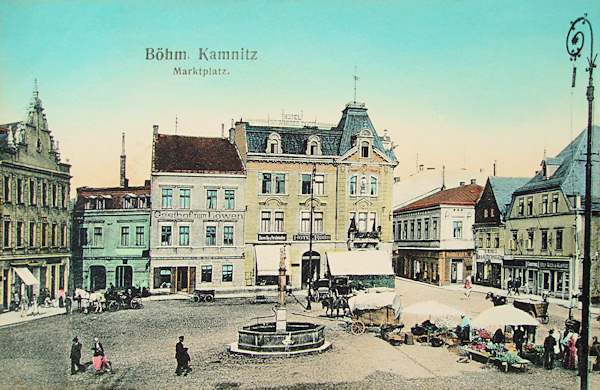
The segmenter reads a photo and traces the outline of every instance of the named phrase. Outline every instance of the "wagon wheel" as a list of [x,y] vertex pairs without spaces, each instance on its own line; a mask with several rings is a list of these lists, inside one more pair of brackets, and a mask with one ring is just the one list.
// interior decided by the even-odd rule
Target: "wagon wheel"
[[194,295],[191,297],[191,301],[195,303],[199,303],[200,301],[200,296],[196,295]]
[[142,306],[142,304],[139,298],[133,298],[130,303],[130,308],[133,309],[140,309]]
[[214,301],[214,296],[210,295],[205,295],[204,297],[204,301],[208,303],[210,303]]
[[359,320],[352,322],[351,327],[351,332],[356,335],[358,335],[364,333],[366,327],[364,323],[361,321],[357,321]]
[[534,310],[532,310],[527,313],[533,317],[533,318],[537,318],[536,313]]
[[115,301],[110,301],[110,303],[108,305],[108,309],[110,312],[114,312],[118,310],[119,308],[119,304]]
[[547,315],[545,315],[541,317],[541,323],[543,324],[547,324],[549,321],[549,316]]

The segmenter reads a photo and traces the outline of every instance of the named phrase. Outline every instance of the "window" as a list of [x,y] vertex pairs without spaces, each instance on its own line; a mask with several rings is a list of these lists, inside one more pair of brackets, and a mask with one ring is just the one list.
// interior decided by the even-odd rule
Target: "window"
[[284,212],[282,211],[276,211],[275,214],[275,222],[274,227],[275,232],[284,232]]
[[453,224],[453,237],[458,239],[462,238],[462,221],[454,221]]
[[9,221],[4,221],[3,240],[4,247],[6,248],[10,247],[11,242],[10,238],[11,232],[11,222]]
[[16,231],[16,237],[17,243],[16,241],[17,247],[23,247],[23,222],[19,222],[21,221],[17,222]]
[[491,233],[486,233],[486,247],[491,247]]
[[422,220],[418,220],[417,223],[416,235],[416,239],[418,239],[420,240],[421,238]]
[[424,222],[424,239],[429,239],[429,219],[425,219]]
[[17,178],[17,203],[19,204],[23,204],[23,179],[19,178],[18,180]]
[[314,177],[314,195],[316,195],[320,196],[324,195],[324,175],[320,174],[315,174]]
[[121,227],[121,246],[129,246],[129,227],[125,226]]
[[61,185],[61,207],[64,209],[66,209],[66,189],[64,185]]
[[270,232],[271,230],[271,211],[261,211],[261,232]]
[[285,184],[285,174],[275,174],[275,193],[280,194],[284,194],[286,193]]
[[522,198],[519,199],[518,215],[520,215],[520,216],[524,215],[524,199]]
[[234,209],[235,207],[235,191],[233,190],[225,190],[225,209]]
[[180,192],[180,208],[185,209],[189,209],[190,207],[190,189],[181,189]]
[[172,206],[172,189],[163,189],[162,192],[162,208],[171,208]]
[[408,238],[408,222],[406,221],[404,221],[403,226],[402,238],[403,240],[407,240]]
[[172,243],[172,227],[170,226],[162,226],[161,229],[161,245],[164,246],[170,246]]
[[35,205],[36,203],[35,192],[36,194],[36,184],[34,179],[30,179],[29,188],[29,202],[31,205]]
[[316,232],[321,233],[324,231],[323,218],[323,212],[313,212],[313,231]]
[[223,235],[223,245],[231,246],[234,245],[234,230],[233,226],[224,226]]
[[11,199],[11,180],[10,176],[5,176],[4,179],[4,202],[6,203],[10,203]]
[[375,196],[373,195],[377,195],[377,178],[373,177],[371,177],[371,182],[370,195]]
[[541,206],[541,211],[540,209],[541,214],[547,214],[548,212],[548,196],[543,194]]
[[309,174],[302,174],[301,177],[301,194],[308,195],[312,194],[311,193],[311,175]]
[[495,214],[494,209],[495,208],[491,208],[490,211],[490,217],[494,217]]
[[211,246],[217,245],[216,244],[216,227],[214,226],[207,226],[206,229],[206,245]]
[[281,146],[281,136],[277,133],[274,132],[269,135],[267,142],[267,146],[266,151],[268,153],[278,154],[276,153],[282,153]]
[[56,247],[57,245],[57,240],[58,228],[57,224],[52,224],[51,233],[51,243],[52,247]]
[[[35,244],[35,222],[30,222],[29,225],[29,246],[34,248]],[[86,228],[82,228],[82,230],[85,230],[85,243],[80,244],[82,245],[87,245],[87,230]]]
[[369,156],[369,144],[367,141],[363,141],[361,144],[361,157],[366,158],[370,157]]
[[137,226],[136,229],[136,241],[135,245],[138,246],[143,246],[144,244],[144,227],[142,226]]
[[533,231],[529,231],[527,234],[527,249],[531,249],[530,250],[534,248],[534,233]]
[[432,222],[432,239],[437,239],[438,237],[438,222],[435,218]]
[[527,200],[527,215],[533,215],[533,199],[532,197],[528,197]]
[[562,250],[563,248],[563,230],[557,230],[556,233],[556,241],[555,246],[556,250]]
[[210,265],[205,265],[201,266],[201,282],[212,282],[212,266]]
[[511,244],[512,248],[511,249],[515,250],[517,249],[518,241],[518,232],[516,231],[512,231],[512,237]]
[[190,230],[189,226],[180,226],[179,229],[179,245],[184,246],[188,246],[190,243]]
[[553,194],[552,199],[552,212],[554,213],[558,213],[559,199],[559,195],[557,194]]
[[311,142],[309,146],[309,154],[312,155],[317,155],[318,151],[318,144],[315,142]]
[[43,207],[48,206],[48,199],[47,184],[44,182],[41,183],[42,193],[42,205],[45,206]]
[[56,184],[52,184],[52,207],[57,207],[57,188]]
[[61,247],[66,247],[67,237],[67,227],[64,223],[61,227]]
[[47,247],[48,245],[48,223],[43,223],[42,226],[42,233],[41,231],[42,237],[42,244],[41,242],[42,247]]
[[350,185],[349,192],[350,190],[350,195],[356,195],[357,185],[357,177],[356,175],[352,175],[350,178]]
[[495,235],[494,240],[494,248],[499,248],[499,236],[497,235]]
[[301,225],[300,227],[301,231],[306,233],[310,232],[310,212],[307,211],[303,211],[301,214]]
[[261,194],[270,194],[271,192],[271,177],[272,177],[270,173],[264,173],[263,172],[262,177]]
[[416,222],[412,221],[410,223],[410,239],[413,240],[415,236],[415,223]]
[[365,212],[359,212],[358,215],[358,228],[360,232],[366,232],[368,231],[367,222],[367,215],[369,215]]
[[216,209],[217,205],[217,190],[207,190],[207,209]]
[[484,218],[488,218],[488,209],[484,209]]
[[233,280],[233,265],[223,265],[222,274],[222,281],[225,282],[232,282]]
[[541,233],[541,250],[547,250],[548,248],[548,231],[544,230]]

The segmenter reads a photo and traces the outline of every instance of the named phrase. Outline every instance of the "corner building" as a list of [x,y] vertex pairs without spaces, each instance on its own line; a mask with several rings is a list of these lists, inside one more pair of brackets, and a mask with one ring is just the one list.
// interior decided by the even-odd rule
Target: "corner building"
[[391,219],[393,170],[397,163],[388,136],[379,137],[362,103],[349,103],[342,112],[342,116],[337,126],[329,128],[310,126],[260,126],[241,121],[230,131],[230,137],[237,146],[247,169],[245,243],[245,285],[275,284],[278,270],[280,247],[286,246],[288,284],[293,288],[306,288],[309,282],[327,274],[326,253],[370,248],[388,252],[391,263],[392,231]]

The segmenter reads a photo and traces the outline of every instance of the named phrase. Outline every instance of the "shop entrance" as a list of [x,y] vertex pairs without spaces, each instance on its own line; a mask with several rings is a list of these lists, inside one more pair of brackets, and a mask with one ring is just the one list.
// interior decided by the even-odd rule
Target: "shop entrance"
[[304,289],[308,288],[309,281],[317,281],[320,276],[320,253],[313,251],[311,252],[305,252],[302,256],[302,275],[301,288]]
[[451,277],[450,279],[451,283],[455,283],[462,282],[463,280],[463,261],[461,260],[456,260],[456,259],[451,261]]

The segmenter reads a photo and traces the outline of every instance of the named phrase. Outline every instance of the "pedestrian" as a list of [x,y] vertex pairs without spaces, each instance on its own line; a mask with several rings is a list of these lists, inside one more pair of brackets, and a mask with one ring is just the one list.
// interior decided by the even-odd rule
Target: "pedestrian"
[[571,334],[570,338],[566,341],[565,352],[563,362],[563,367],[567,369],[575,369],[576,355],[577,350],[576,346],[577,334]]
[[20,302],[21,316],[22,317],[26,316],[27,314],[29,303],[28,298],[26,294],[22,294],[22,297]]
[[107,361],[102,343],[101,343],[96,336],[94,339],[94,346],[92,347],[93,355],[93,361],[94,367],[98,373],[103,370],[107,372],[111,372],[111,364]]
[[513,288],[513,282],[511,277],[510,276],[507,280],[507,296],[510,296]]
[[593,336],[589,351],[590,357],[592,357],[591,362],[592,364],[591,371],[596,371],[600,370],[600,343],[597,336]]
[[71,376],[79,372],[85,372],[85,366],[80,362],[81,358],[82,345],[79,341],[77,336],[73,339],[73,343],[71,347],[71,351],[70,355],[71,361]]
[[58,293],[58,302],[59,308],[64,308],[65,306],[65,290],[62,288],[61,288]]
[[459,326],[460,328],[460,334],[459,336],[462,341],[466,341],[469,342],[470,340],[470,323],[468,318],[463,314],[461,316],[461,322]]
[[504,334],[501,328],[498,328],[494,334],[492,338],[492,342],[495,344],[500,345],[500,344],[504,345],[505,341],[505,339]]
[[65,299],[65,304],[66,314],[72,314],[72,305],[73,301],[71,296],[69,295],[67,295]]
[[514,295],[520,295],[521,280],[522,279],[518,278],[514,281]]
[[183,372],[185,377],[192,370],[189,366],[190,362],[190,357],[188,352],[188,348],[184,347],[183,343],[184,339],[184,336],[180,336],[179,341],[176,345],[176,354],[177,366],[175,374],[179,377]]
[[554,363],[554,346],[556,341],[553,335],[553,329],[551,329],[548,336],[545,338],[544,343],[543,366],[549,370],[553,369]]
[[526,341],[530,342],[531,344],[535,344],[536,342],[536,337],[537,327],[534,325],[526,325],[525,327],[524,325],[526,332]]
[[513,334],[513,340],[516,348],[519,353],[522,353],[523,349],[523,345],[525,336],[525,331],[522,326],[517,326]]
[[555,339],[556,343],[554,347],[554,350],[555,358],[561,359],[562,348],[561,347],[561,342],[562,336],[560,331],[558,330],[554,330],[553,335]]
[[32,311],[32,315],[37,315],[39,314],[39,310],[38,301],[36,294],[33,294],[31,302]]
[[471,280],[470,276],[468,276],[465,281],[465,283],[464,288],[466,289],[465,294],[468,297],[470,297],[471,289],[472,289]]

